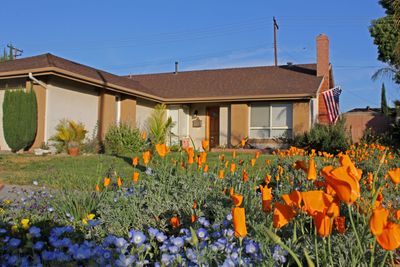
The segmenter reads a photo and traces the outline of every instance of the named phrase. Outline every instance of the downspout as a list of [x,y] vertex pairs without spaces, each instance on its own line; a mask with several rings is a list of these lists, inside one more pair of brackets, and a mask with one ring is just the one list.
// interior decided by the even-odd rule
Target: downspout
[[40,85],[46,89],[47,89],[47,84],[46,84],[41,81],[40,81],[34,77],[33,76],[31,72],[28,74],[28,77],[33,81]]

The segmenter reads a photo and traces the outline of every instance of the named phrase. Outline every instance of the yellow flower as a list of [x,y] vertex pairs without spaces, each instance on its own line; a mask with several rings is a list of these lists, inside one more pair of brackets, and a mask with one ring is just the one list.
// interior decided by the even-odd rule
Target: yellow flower
[[18,232],[18,226],[17,225],[13,225],[11,228],[11,232],[14,234]]
[[0,215],[5,213],[4,209],[0,208]]
[[4,205],[5,203],[7,205],[12,203],[12,200],[8,199],[5,199],[4,201]]
[[30,220],[28,219],[22,219],[21,221],[21,225],[24,230],[30,229],[29,228],[29,224]]
[[95,214],[91,214],[93,213],[89,214],[85,217],[87,218],[82,219],[83,224],[86,225],[88,224],[88,221],[93,220],[95,218]]

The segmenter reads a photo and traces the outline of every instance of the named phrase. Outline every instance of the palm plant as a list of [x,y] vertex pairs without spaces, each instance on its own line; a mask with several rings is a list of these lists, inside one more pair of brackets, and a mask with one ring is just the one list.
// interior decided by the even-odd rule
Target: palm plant
[[60,122],[56,127],[56,129],[57,133],[51,139],[55,141],[62,142],[65,146],[70,147],[77,147],[84,139],[87,132],[84,127],[83,123],[78,123],[74,122],[76,121],[63,119]]
[[170,130],[174,125],[174,124],[171,117],[167,118],[166,109],[167,108],[165,104],[157,104],[147,122],[147,127],[149,134],[150,140],[151,140],[153,144],[161,143],[165,143],[167,135],[170,131]]

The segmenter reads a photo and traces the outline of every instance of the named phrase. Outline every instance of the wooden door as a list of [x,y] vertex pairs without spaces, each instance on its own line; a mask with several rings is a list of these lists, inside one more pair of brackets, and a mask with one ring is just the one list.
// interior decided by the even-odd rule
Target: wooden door
[[219,107],[208,107],[207,109],[208,123],[208,136],[209,138],[210,148],[213,148],[219,146]]

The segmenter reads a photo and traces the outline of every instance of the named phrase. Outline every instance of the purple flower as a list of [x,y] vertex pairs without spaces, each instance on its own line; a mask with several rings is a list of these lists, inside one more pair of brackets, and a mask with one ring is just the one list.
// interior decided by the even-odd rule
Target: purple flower
[[146,240],[146,236],[140,231],[131,230],[129,233],[129,238],[130,236],[131,240],[129,240],[137,246],[139,246],[143,244]]
[[257,252],[258,251],[258,247],[257,246],[254,242],[250,241],[245,247],[245,249],[246,253],[251,254],[253,254]]
[[130,266],[135,260],[136,259],[132,256],[126,256],[123,254],[121,254],[118,259],[117,259],[115,263],[117,265],[115,266],[123,267]]
[[175,237],[177,238],[171,238],[171,243],[176,246],[178,247],[182,247],[184,245],[184,241],[183,238],[179,237]]
[[164,233],[160,232],[156,235],[156,237],[157,241],[162,242],[164,242],[167,238],[167,237]]
[[39,241],[35,243],[33,247],[35,250],[40,250],[38,251],[42,250],[43,246],[44,248],[44,242],[40,241]]
[[9,246],[12,247],[17,247],[21,244],[21,240],[20,239],[12,238],[9,240]]
[[159,232],[160,231],[154,228],[150,227],[148,230],[148,232],[150,236],[151,237],[155,237]]
[[208,237],[208,233],[206,229],[202,228],[201,228],[197,230],[197,236],[201,239],[206,239]]
[[168,249],[170,253],[175,254],[179,252],[179,248],[177,246],[173,245],[171,246],[169,246]]

